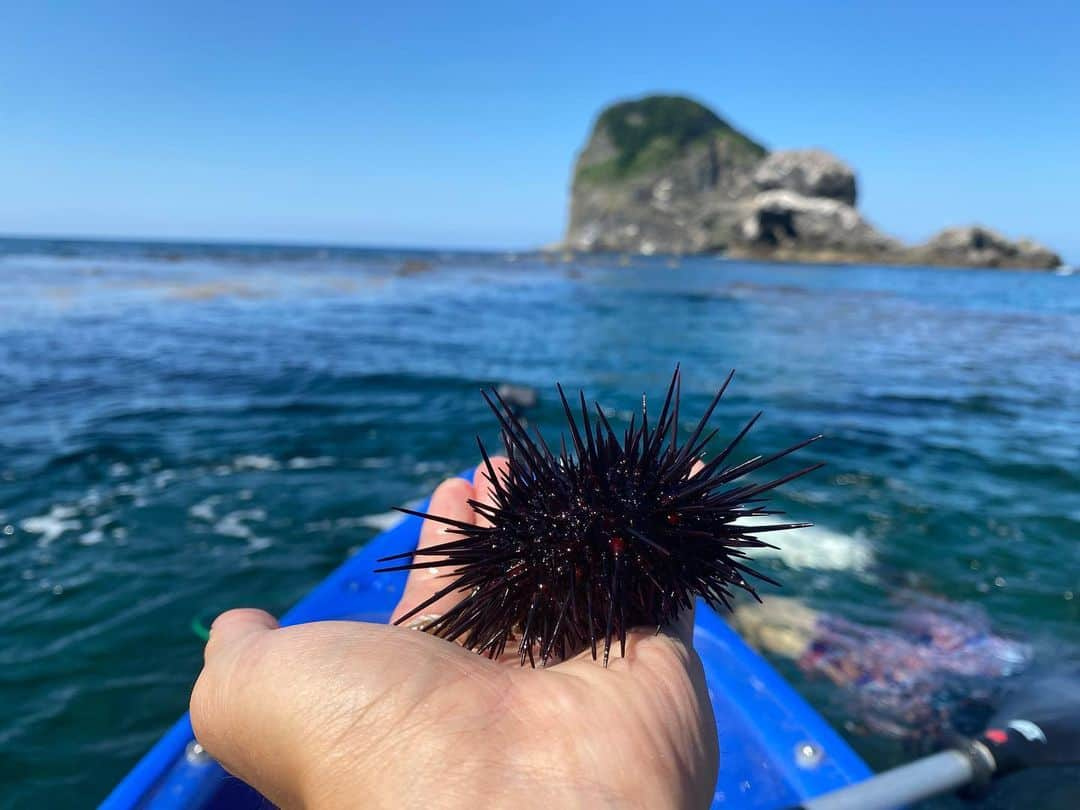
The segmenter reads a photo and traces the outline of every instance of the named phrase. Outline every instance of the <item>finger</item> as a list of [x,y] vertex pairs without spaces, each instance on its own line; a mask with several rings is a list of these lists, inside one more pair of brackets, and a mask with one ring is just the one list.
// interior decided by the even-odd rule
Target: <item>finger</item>
[[[269,630],[267,623],[229,619],[221,627],[192,693],[190,718],[197,739],[219,764],[267,798],[267,807],[419,807],[417,800],[389,801],[389,784],[397,794],[429,772],[430,761],[439,761],[438,748],[460,735],[460,683],[500,704],[507,681],[502,669],[460,647],[423,634],[397,628],[352,621],[327,621]],[[422,792],[439,797],[433,785]]]
[[279,624],[274,617],[264,611],[251,608],[241,608],[227,611],[218,616],[211,625],[209,638],[204,651],[204,659],[207,660],[221,649],[232,649],[246,637],[277,628]]
[[[327,740],[335,740],[333,721],[348,714],[339,706],[344,692],[341,662],[344,650],[353,659],[367,662],[375,677],[389,669],[387,661],[380,661],[374,632],[389,632],[387,628],[348,622],[349,636],[337,628],[346,624],[326,622],[279,629],[272,619],[258,610],[235,610],[222,615],[213,626],[205,655],[206,660],[190,699],[190,717],[195,736],[210,755],[229,772],[251,785],[279,807],[310,806],[304,799],[319,761],[330,759],[335,752],[319,748]],[[319,640],[331,634],[337,634],[330,644]]]
[[[473,484],[475,492],[474,498],[479,502],[493,507],[496,502],[496,489],[504,479],[509,466],[509,460],[503,456],[492,456],[490,460],[492,471],[488,470],[486,464],[479,465],[474,474]],[[476,516],[476,523],[481,526],[490,526],[492,522],[479,511]],[[491,471],[495,473],[496,483],[491,480]]]
[[[258,686],[253,664],[259,657],[255,653],[278,626],[276,619],[261,610],[244,608],[227,611],[216,618],[210,629],[210,636],[204,650],[204,666],[193,689],[190,701],[190,716],[196,739],[223,767],[252,784],[258,784],[262,793],[275,796],[278,805],[299,805],[298,778],[281,767],[273,780],[265,778],[257,755],[253,761],[250,756],[256,749],[249,737],[264,741],[275,736],[266,734],[265,716],[254,723],[245,708]],[[258,700],[258,704],[266,708],[276,702]]]
[[[390,619],[395,622],[432,598],[435,594],[449,585],[453,580],[447,576],[453,572],[445,566],[437,565],[431,567],[411,570],[402,596]],[[474,497],[474,487],[465,479],[453,478],[445,481],[436,488],[427,510],[430,514],[466,523],[474,523],[476,515],[467,501]],[[450,525],[427,519],[422,526],[417,548],[422,549],[428,548],[457,539],[460,535],[454,533]],[[410,624],[424,616],[440,615],[460,601],[462,595],[455,592],[447,595],[422,609],[419,614],[408,620]],[[441,562],[445,557],[423,555],[414,557],[414,562]]]

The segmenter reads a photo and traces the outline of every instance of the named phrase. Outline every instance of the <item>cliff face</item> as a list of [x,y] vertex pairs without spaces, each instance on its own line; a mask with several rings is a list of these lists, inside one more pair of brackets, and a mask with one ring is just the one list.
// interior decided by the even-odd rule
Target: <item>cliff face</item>
[[569,221],[564,246],[572,250],[678,254],[725,250],[734,255],[777,260],[1005,267],[1057,267],[1061,259],[1049,249],[1028,240],[1011,242],[995,232],[979,227],[948,229],[922,245],[909,247],[880,232],[856,211],[857,187],[855,172],[847,164],[820,148],[770,152],[699,103],[677,96],[652,96],[613,105],[601,113],[574,165]]
[[741,201],[738,227],[732,238],[729,250],[734,255],[798,261],[876,261],[902,248],[897,241],[881,233],[861,216],[855,207],[857,187],[854,169],[823,149],[775,151],[761,161],[753,175],[754,194]]
[[753,179],[755,188],[760,191],[787,190],[805,197],[820,197],[834,199],[849,206],[856,205],[856,181],[854,171],[848,165],[826,151],[819,149],[777,151],[767,156],[755,169]]
[[684,253],[719,249],[727,246],[740,215],[736,203],[753,191],[753,172],[766,153],[764,148],[694,101],[676,97],[650,97],[613,106],[602,112],[574,168],[570,216],[566,244],[573,249],[650,253],[657,252]]

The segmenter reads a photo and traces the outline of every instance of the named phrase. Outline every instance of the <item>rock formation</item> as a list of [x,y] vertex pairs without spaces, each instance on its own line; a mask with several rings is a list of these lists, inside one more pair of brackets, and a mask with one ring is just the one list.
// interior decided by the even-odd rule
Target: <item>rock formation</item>
[[686,253],[720,249],[726,246],[741,217],[737,202],[754,193],[753,173],[766,153],[764,148],[694,101],[675,97],[651,97],[615,105],[602,112],[575,166],[566,246],[576,250],[597,251]]
[[819,149],[776,151],[763,159],[754,172],[753,181],[757,190],[764,191],[779,189],[794,192],[805,197],[821,197],[837,200],[849,206],[856,206],[856,183],[855,174],[851,167],[826,151]]
[[563,247],[570,250],[677,254],[727,250],[731,255],[790,261],[846,262],[1001,267],[1056,267],[1061,259],[1051,251],[1029,240],[1011,242],[995,232],[975,226],[945,230],[924,244],[910,248],[880,232],[856,211],[857,187],[855,172],[844,162],[820,148],[771,152],[696,101],[676,96],[651,96],[613,105],[602,112],[574,166],[569,222]]
[[872,262],[886,259],[902,249],[900,243],[880,233],[850,205],[826,196],[809,197],[784,188],[760,192],[742,205],[744,213],[729,251],[734,255],[797,261],[819,261],[828,262],[857,261]]
[[974,267],[1054,269],[1062,264],[1061,257],[1046,247],[1029,239],[1024,239],[1014,242],[993,230],[974,225],[972,226],[948,228],[941,231],[925,243],[914,247],[907,251],[907,260],[913,264],[937,264]]

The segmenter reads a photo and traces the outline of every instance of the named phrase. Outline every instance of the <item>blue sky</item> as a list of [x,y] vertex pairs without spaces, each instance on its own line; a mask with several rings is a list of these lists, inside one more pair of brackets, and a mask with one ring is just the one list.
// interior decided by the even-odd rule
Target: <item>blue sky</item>
[[1030,234],[1080,262],[1080,3],[972,3],[945,9],[929,3],[665,3],[628,1],[613,4],[409,3],[371,5],[363,3],[26,3],[0,10],[0,233],[268,240],[392,245],[522,247],[554,242],[564,226],[570,164],[599,108],[613,100],[659,90],[691,94],[772,148],[824,146],[854,164],[859,174],[862,210],[882,228],[905,239],[920,239],[946,224],[980,221],[1015,235]]

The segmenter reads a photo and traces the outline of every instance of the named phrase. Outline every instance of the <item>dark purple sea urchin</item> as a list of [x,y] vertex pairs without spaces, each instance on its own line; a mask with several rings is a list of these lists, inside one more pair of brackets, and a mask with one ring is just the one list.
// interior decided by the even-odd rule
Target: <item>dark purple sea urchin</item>
[[444,517],[400,509],[447,525],[455,539],[429,548],[385,558],[380,563],[414,556],[413,562],[378,570],[392,571],[444,566],[452,570],[447,586],[397,620],[404,623],[449,593],[465,594],[454,607],[423,625],[422,629],[495,659],[515,640],[521,664],[566,657],[591,647],[593,659],[602,638],[605,667],[615,637],[624,656],[627,630],[645,625],[661,629],[701,596],[711,607],[731,607],[732,589],[739,588],[758,598],[747,576],[778,584],[746,564],[746,550],[770,546],[755,535],[810,525],[803,523],[739,526],[739,518],[780,514],[765,507],[764,493],[821,466],[817,464],[763,483],[734,483],[821,437],[814,437],[778,453],[730,465],[727,459],[761,415],[757,413],[719,454],[693,469],[717,431],[707,431],[707,423],[731,380],[730,374],[685,443],[678,442],[680,371],[676,368],[659,417],[651,424],[643,395],[639,423],[636,413],[620,439],[597,404],[592,417],[581,393],[581,429],[561,387],[557,386],[569,425],[572,453],[563,435],[559,454],[553,453],[537,430],[533,439],[496,391],[483,396],[499,421],[509,460],[505,474],[497,475],[482,442],[478,440],[487,477],[492,481],[493,505],[470,500],[471,506],[492,525],[478,526]]

